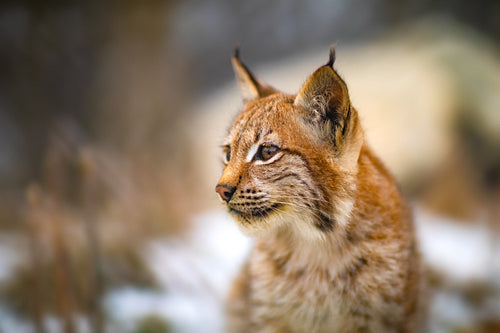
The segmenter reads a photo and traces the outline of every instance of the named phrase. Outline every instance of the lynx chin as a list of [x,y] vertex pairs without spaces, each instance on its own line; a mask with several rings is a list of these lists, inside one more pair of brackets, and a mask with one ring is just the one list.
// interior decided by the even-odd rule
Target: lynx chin
[[425,323],[422,268],[410,208],[390,174],[365,141],[358,113],[351,104],[346,84],[333,67],[335,59],[335,50],[332,46],[328,63],[315,71],[307,80],[297,95],[285,94],[258,80],[240,60],[237,52],[231,60],[245,105],[230,127],[222,147],[224,170],[215,190],[242,232],[255,238],[255,243],[247,260],[233,284],[227,301],[227,331],[236,333],[255,332],[419,332]]

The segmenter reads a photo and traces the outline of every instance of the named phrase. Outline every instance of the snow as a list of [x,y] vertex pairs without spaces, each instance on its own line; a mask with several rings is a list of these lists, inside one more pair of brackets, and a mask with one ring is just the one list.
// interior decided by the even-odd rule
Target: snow
[[19,237],[6,233],[1,235],[0,236],[0,284],[6,282],[13,270],[22,262],[24,258],[22,252],[18,250],[18,245],[20,241]]
[[441,273],[452,282],[462,284],[470,282],[498,282],[498,260],[494,260],[500,253],[500,237],[491,232],[485,223],[475,223],[456,221],[449,218],[431,214],[420,208],[416,208],[415,213],[417,224],[417,230],[420,241],[420,246],[427,265],[436,271]]
[[105,303],[114,321],[122,323],[124,331],[130,331],[137,320],[153,313],[165,318],[176,332],[182,333],[197,332],[222,332],[224,324],[224,299],[229,286],[251,245],[251,241],[239,232],[233,221],[223,212],[216,211],[202,214],[195,217],[193,231],[181,238],[153,240],[146,248],[143,254],[163,291],[142,290],[134,288],[128,288],[117,290],[109,294]]
[[150,264],[151,268],[163,287],[170,290],[174,285],[176,290],[181,290],[202,293],[212,293],[217,296],[221,296],[226,292],[233,275],[236,273],[251,245],[251,240],[241,234],[232,220],[224,212],[214,211],[199,215],[194,218],[194,226],[192,232],[181,239],[165,239],[153,241],[145,252],[145,256]]
[[[132,332],[141,318],[152,315],[158,315],[166,320],[174,332],[184,333],[197,332],[222,332],[224,325],[224,299],[232,280],[245,259],[252,244],[251,240],[243,235],[228,215],[222,211],[211,211],[193,217],[193,230],[180,237],[160,238],[150,241],[144,248],[142,254],[158,282],[159,289],[142,289],[135,287],[125,287],[109,292],[102,303],[110,317],[108,324],[111,332]],[[453,328],[474,327],[474,323],[485,316],[500,317],[500,237],[489,229],[488,225],[480,221],[467,223],[432,214],[420,207],[415,207],[417,233],[426,265],[443,277],[446,287],[433,288],[431,296],[430,319],[430,333],[448,332]],[[0,332],[30,332],[33,328],[31,324],[14,316],[5,305],[0,304]],[[8,242],[0,242],[0,282],[6,279],[20,259]],[[481,305],[473,304],[461,292],[461,286],[478,285],[487,286],[491,292]],[[49,332],[60,332],[60,323],[54,317],[48,316],[44,321]],[[78,326],[85,332],[89,331],[89,325],[82,322]]]
[[10,311],[7,307],[0,303],[0,332],[4,332],[27,333],[34,332],[34,328],[32,324],[22,320],[15,316],[15,314]]
[[474,322],[473,309],[463,299],[460,294],[454,292],[440,291],[436,291],[432,296],[432,300],[429,313],[429,330],[433,333],[445,333],[450,332],[451,327],[461,328],[470,326]]
[[[199,215],[194,218],[194,227],[191,233],[182,239],[163,239],[153,241],[145,252],[151,267],[165,291],[164,295],[134,291],[121,291],[114,302],[124,302],[125,307],[117,307],[115,312],[120,312],[122,317],[133,318],[135,313],[159,312],[172,323],[176,332],[221,332],[223,327],[223,304],[224,296],[238,268],[245,258],[252,244],[251,240],[243,236],[225,212],[215,211]],[[467,223],[432,214],[417,206],[415,212],[417,232],[424,259],[427,265],[442,276],[456,288],[432,290],[430,305],[430,331],[435,333],[448,332],[453,327],[471,327],[486,311],[500,316],[500,291],[492,295],[483,309],[467,301],[455,286],[463,286],[469,283],[481,283],[500,287],[499,266],[495,259],[500,252],[500,238],[492,234],[485,223]]]
[[218,306],[214,301],[201,295],[189,294],[178,292],[159,292],[151,290],[142,290],[134,288],[123,288],[112,292],[106,297],[105,306],[111,316],[112,321],[121,328],[122,332],[132,332],[136,324],[140,319],[150,315],[157,315],[167,320],[174,332],[184,333],[185,332],[222,332],[221,314]]

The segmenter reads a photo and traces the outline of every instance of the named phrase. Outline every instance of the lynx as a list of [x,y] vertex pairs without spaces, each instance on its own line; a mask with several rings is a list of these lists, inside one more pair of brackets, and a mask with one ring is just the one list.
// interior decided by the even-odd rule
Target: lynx
[[239,59],[238,51],[231,60],[242,94],[244,108],[235,119],[222,146],[224,169],[216,188],[217,194],[242,231],[256,239],[247,260],[233,284],[228,299],[228,332],[416,332],[423,320],[423,283],[420,258],[410,209],[391,175],[365,142],[358,113],[351,104],[346,84],[334,68],[335,50],[332,46],[328,63],[315,71],[307,80],[297,95],[284,94],[258,80]]

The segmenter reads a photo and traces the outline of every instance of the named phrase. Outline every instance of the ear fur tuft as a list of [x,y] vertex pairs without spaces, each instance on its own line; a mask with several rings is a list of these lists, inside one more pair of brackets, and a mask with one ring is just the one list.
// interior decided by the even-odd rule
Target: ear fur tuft
[[253,100],[260,98],[265,97],[278,92],[276,89],[259,81],[254,75],[240,59],[239,56],[239,45],[237,44],[235,48],[234,55],[231,59],[232,64],[242,97],[244,103],[247,103]]
[[336,52],[335,45],[333,45],[330,47],[329,54],[329,62],[325,65],[333,68],[334,63],[336,59]]
[[238,43],[236,43],[234,49],[233,57],[239,60],[240,48],[240,44]]

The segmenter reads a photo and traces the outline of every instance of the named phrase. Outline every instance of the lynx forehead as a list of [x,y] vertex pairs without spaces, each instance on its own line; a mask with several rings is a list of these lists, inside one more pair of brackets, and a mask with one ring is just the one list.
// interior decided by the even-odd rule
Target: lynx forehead
[[230,332],[415,332],[422,312],[420,264],[410,211],[390,174],[365,143],[357,112],[351,104],[346,84],[333,68],[336,53],[332,47],[328,63],[314,72],[295,96],[285,94],[259,81],[235,55],[232,62],[241,91],[244,107],[231,126],[222,145],[224,168],[216,188],[218,196],[243,232],[256,237],[256,243],[248,260],[234,284],[228,302],[228,328]]

